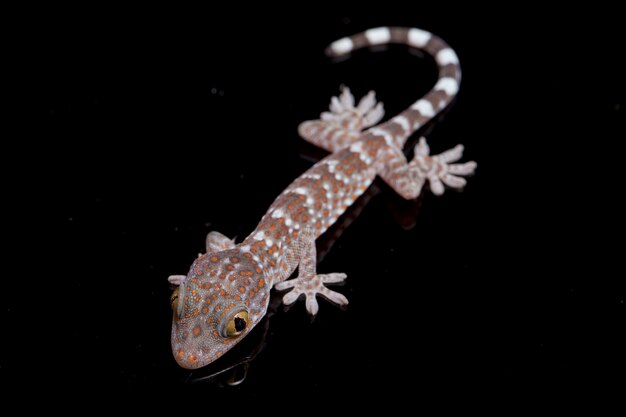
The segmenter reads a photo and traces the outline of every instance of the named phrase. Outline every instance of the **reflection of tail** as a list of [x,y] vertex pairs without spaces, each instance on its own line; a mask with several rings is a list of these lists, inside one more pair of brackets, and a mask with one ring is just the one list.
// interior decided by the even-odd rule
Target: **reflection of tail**
[[357,49],[370,46],[393,44],[403,44],[420,49],[434,57],[439,69],[439,77],[434,87],[425,95],[401,113],[388,121],[371,129],[372,132],[381,130],[391,134],[398,148],[402,148],[409,136],[426,123],[447,106],[455,96],[458,90],[461,77],[461,73],[457,55],[443,40],[429,32],[415,28],[379,27],[348,37],[342,38],[332,43],[326,50],[327,55],[335,57],[343,56]]

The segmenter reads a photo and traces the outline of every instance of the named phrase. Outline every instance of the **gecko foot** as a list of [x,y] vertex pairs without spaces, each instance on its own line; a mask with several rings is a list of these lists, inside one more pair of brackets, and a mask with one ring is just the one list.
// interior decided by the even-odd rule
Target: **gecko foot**
[[420,181],[428,180],[432,192],[436,195],[440,195],[444,193],[445,189],[444,184],[452,188],[460,189],[466,184],[466,180],[461,177],[473,174],[477,165],[474,161],[458,164],[451,163],[458,161],[461,157],[464,149],[462,145],[459,145],[438,155],[430,156],[430,149],[426,142],[425,138],[420,138],[419,142],[415,147],[415,154],[414,159],[408,164],[415,172]]
[[275,285],[276,290],[284,290],[292,287],[292,290],[283,296],[283,302],[287,305],[293,304],[303,293],[306,298],[306,309],[311,315],[316,315],[319,309],[318,303],[315,296],[319,294],[326,298],[330,301],[339,305],[344,305],[348,304],[348,300],[344,295],[327,288],[324,284],[329,284],[342,282],[347,276],[343,273],[332,273],[328,274],[322,274],[311,277],[300,277],[286,281],[281,282]]
[[348,87],[342,86],[340,96],[332,96],[329,111],[321,112],[320,119],[305,121],[299,125],[298,130],[301,137],[317,146],[333,152],[349,145],[360,138],[361,131],[378,123],[384,116],[383,104],[376,101],[375,94],[372,90],[355,105],[355,100]]

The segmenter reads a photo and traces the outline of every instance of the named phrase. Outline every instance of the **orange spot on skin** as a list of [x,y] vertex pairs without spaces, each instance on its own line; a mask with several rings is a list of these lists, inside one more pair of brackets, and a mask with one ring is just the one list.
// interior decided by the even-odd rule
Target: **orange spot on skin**
[[247,307],[248,306],[250,305],[250,302],[247,298],[244,303]]
[[193,365],[194,364],[197,362],[197,356],[193,354],[189,354],[188,359],[189,363]]
[[258,282],[258,286],[261,287],[263,287],[265,283],[263,278],[260,278]]
[[191,317],[190,313],[187,313],[183,316],[188,319],[189,318]]
[[195,337],[199,336],[202,332],[202,330],[200,326],[197,326],[193,328],[193,334]]
[[238,273],[242,276],[248,277],[246,276],[251,276],[253,274],[252,271],[249,271],[243,270]]
[[210,259],[211,262],[218,262],[219,260],[220,259],[216,256],[212,256]]
[[181,359],[183,357],[184,353],[182,349],[178,349],[176,356],[177,359]]
[[321,228],[321,226],[322,226],[320,221],[317,221],[315,224],[315,225],[317,228]]
[[221,289],[219,292],[220,296],[223,296],[225,294],[225,290]]
[[244,293],[245,293],[245,287],[242,286],[238,288],[239,292]]
[[278,223],[284,223],[284,218],[280,217],[276,220]]
[[234,274],[233,274],[229,276],[229,280],[232,281],[234,281],[236,278]]
[[298,230],[294,230],[292,234],[293,238],[297,238],[298,236],[298,232],[299,234]]
[[215,306],[214,310],[215,312],[219,312],[221,308],[219,304]]
[[219,334],[217,330],[215,330],[212,332],[213,336],[218,337],[219,337]]
[[228,271],[232,271],[234,270],[234,266],[230,265],[227,265],[226,268]]
[[230,260],[230,262],[234,263],[238,263],[239,261],[240,260],[236,257],[231,257]]
[[220,279],[224,279],[226,278],[226,274],[224,273],[220,273],[219,276]]
[[261,268],[257,266],[255,269],[256,272],[260,274],[261,272],[262,274],[262,272]]
[[198,316],[199,312],[199,311],[197,308],[193,310],[193,316],[196,317]]
[[241,297],[239,295],[235,295],[233,298],[236,300],[239,300],[237,301],[241,300]]
[[252,256],[250,253],[246,253],[245,252],[244,257],[249,258],[253,257]]
[[246,286],[250,284],[250,280],[247,278],[245,278],[243,284],[244,282],[245,287]]
[[276,263],[273,259],[271,260],[269,261],[271,262],[269,262],[272,267],[273,267],[277,264]]
[[255,293],[252,289],[249,293],[250,297],[254,297]]
[[203,307],[201,311],[203,315],[209,314],[208,313],[208,307],[206,306],[204,307]]

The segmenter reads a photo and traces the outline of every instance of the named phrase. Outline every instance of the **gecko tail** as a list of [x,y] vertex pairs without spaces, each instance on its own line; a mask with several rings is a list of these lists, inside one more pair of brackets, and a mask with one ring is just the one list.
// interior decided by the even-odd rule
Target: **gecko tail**
[[423,126],[451,103],[458,92],[461,79],[461,71],[457,54],[447,43],[437,36],[427,31],[416,28],[392,27],[378,27],[350,36],[339,39],[329,45],[326,49],[326,54],[331,57],[339,57],[347,55],[356,50],[366,47],[391,44],[402,44],[422,50],[433,57],[438,67],[438,80],[428,93],[416,101],[408,108],[390,120],[376,127],[389,130],[395,133],[394,143],[401,149],[404,145],[408,137]]

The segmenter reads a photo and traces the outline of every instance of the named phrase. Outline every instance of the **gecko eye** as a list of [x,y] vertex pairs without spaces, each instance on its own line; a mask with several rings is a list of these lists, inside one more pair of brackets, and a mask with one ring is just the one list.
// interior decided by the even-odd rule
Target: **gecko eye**
[[235,314],[231,316],[227,323],[222,327],[221,336],[228,338],[238,336],[247,328],[248,322],[248,312],[245,310],[241,310]]
[[170,296],[170,304],[173,311],[178,314],[179,312],[179,307],[180,291],[180,287],[177,287],[172,293]]

